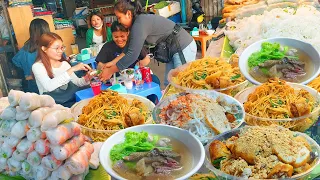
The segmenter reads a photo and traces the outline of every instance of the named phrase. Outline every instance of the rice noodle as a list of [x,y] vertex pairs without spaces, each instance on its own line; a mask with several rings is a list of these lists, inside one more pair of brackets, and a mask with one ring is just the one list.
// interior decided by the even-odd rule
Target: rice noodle
[[283,9],[279,8],[270,11],[266,11],[261,15],[255,15],[241,19],[237,19],[233,22],[227,23],[230,30],[224,31],[230,41],[230,45],[236,50],[237,54],[241,54],[246,47],[259,40],[264,39],[275,37],[288,37],[293,38],[307,42],[311,44],[320,52],[320,12],[316,8],[312,6],[302,5],[298,9],[288,8]]

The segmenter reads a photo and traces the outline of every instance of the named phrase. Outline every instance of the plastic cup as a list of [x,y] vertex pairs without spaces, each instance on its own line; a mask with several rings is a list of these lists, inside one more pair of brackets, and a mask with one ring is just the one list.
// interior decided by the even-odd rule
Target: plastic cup
[[132,80],[126,80],[125,79],[124,84],[127,90],[128,89],[132,89],[133,88],[133,84]]
[[98,95],[99,93],[100,95],[101,89],[101,84],[103,83],[99,82],[91,82],[90,85],[92,89],[94,96]]
[[72,44],[71,47],[72,49],[72,53],[75,54],[79,54],[79,49],[77,44]]

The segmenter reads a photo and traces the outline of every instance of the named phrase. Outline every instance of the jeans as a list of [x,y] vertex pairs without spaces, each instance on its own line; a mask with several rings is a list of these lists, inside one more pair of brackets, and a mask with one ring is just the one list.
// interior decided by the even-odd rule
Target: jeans
[[[175,53],[172,58],[172,59],[173,60],[166,64],[166,70],[165,74],[164,85],[166,86],[169,84],[168,79],[168,74],[171,69],[174,69],[182,65],[182,63],[180,59],[179,53]],[[182,50],[183,53],[186,61],[187,63],[195,60],[196,58],[197,50],[197,46],[195,41],[193,40],[187,47]]]

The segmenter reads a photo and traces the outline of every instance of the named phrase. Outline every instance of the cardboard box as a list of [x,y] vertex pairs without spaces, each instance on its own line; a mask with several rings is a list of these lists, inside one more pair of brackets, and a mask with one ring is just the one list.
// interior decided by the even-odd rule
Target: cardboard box
[[180,2],[172,1],[166,1],[170,4],[169,5],[161,9],[154,9],[154,7],[152,7],[152,11],[156,14],[164,17],[167,18],[176,14],[180,12],[181,11]]
[[[85,19],[78,18],[80,17],[78,16],[87,17],[85,16],[89,13],[88,9],[89,11],[88,7],[78,7],[80,8],[76,8],[73,14],[75,14],[73,15],[77,17],[76,18],[75,20],[77,28],[79,26],[83,26],[85,25],[86,27],[87,23],[85,20]],[[78,14],[83,10],[84,11],[80,14],[82,15]]]

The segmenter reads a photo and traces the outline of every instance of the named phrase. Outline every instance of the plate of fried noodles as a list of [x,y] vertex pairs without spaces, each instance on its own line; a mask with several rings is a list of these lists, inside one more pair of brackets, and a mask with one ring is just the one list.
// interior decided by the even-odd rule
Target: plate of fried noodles
[[92,138],[92,140],[99,142],[105,141],[109,136],[118,131],[125,128],[143,124],[148,124],[152,123],[152,119],[151,112],[155,106],[151,101],[141,96],[136,95],[132,94],[123,94],[110,90],[106,90],[108,91],[103,91],[98,95],[90,99],[83,100],[74,105],[71,110],[75,117],[77,123],[81,125],[82,133]]
[[318,119],[320,112],[320,96],[316,90],[305,85],[287,82],[277,78],[273,78],[262,84],[262,85],[250,87],[238,93],[235,97],[238,100],[243,104],[246,114],[245,121],[250,125],[268,126],[274,124],[289,128],[292,130],[303,132],[313,125]]

